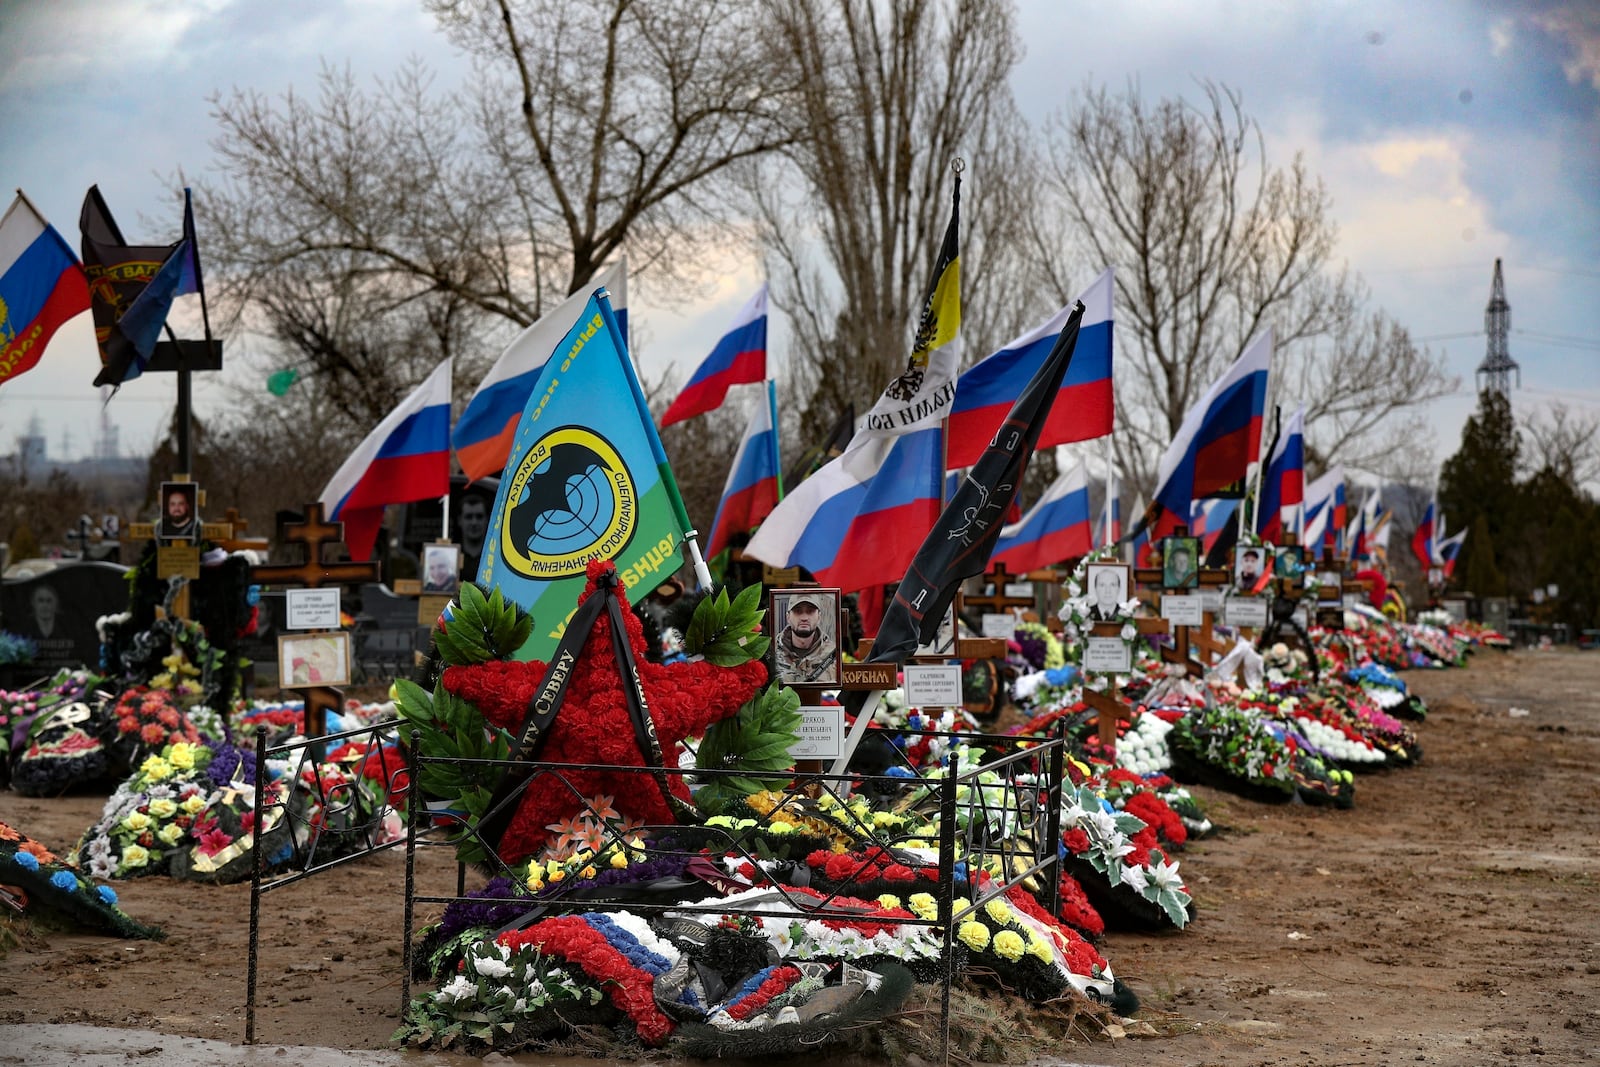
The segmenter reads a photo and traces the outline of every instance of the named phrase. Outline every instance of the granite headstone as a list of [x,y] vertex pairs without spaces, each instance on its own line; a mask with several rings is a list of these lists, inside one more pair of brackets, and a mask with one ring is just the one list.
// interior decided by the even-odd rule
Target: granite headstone
[[0,582],[0,626],[30,639],[38,646],[33,664],[41,673],[82,666],[98,668],[100,658],[100,643],[95,621],[102,616],[124,612],[128,607],[128,584],[124,577],[127,568],[107,562],[71,561],[29,578]]

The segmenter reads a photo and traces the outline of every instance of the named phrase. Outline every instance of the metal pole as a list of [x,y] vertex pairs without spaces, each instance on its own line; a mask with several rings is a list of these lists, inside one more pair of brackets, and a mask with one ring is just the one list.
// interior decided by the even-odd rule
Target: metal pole
[[414,871],[415,865],[417,825],[422,809],[420,798],[420,776],[419,759],[421,735],[419,730],[412,730],[408,755],[407,830],[402,957],[403,972],[401,990],[400,1019],[403,1024],[409,1004],[413,962],[412,953],[415,883]]
[[253,1044],[255,1040],[255,1016],[258,958],[260,904],[264,859],[264,814],[263,810],[265,790],[266,768],[265,756],[267,731],[263,730],[256,736],[254,809],[255,815],[252,879],[247,964],[246,1026],[245,1045]]

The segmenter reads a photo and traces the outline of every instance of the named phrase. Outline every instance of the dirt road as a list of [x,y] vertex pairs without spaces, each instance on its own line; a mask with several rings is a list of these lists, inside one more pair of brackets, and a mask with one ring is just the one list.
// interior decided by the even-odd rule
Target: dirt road
[[[1116,1065],[1267,1065],[1585,1063],[1600,1061],[1600,701],[1600,652],[1483,652],[1468,669],[1406,675],[1433,710],[1419,729],[1425,755],[1420,767],[1362,776],[1354,810],[1265,806],[1197,788],[1224,832],[1191,846],[1180,858],[1200,915],[1186,932],[1160,936],[1111,934],[1104,952],[1145,1001],[1142,1020],[1163,1035],[1064,1044],[1053,1051],[1060,1059]],[[153,878],[118,885],[126,910],[169,931],[162,944],[62,936],[0,959],[0,1024],[93,1024],[236,1042],[243,1037],[249,886],[206,887]],[[395,851],[266,895],[263,913],[272,930],[262,947],[258,1037],[267,1043],[382,1050],[397,1024],[403,857]],[[38,800],[0,792],[0,816],[62,851],[99,813],[103,797]],[[428,893],[453,890],[454,866],[436,849],[423,876]]]

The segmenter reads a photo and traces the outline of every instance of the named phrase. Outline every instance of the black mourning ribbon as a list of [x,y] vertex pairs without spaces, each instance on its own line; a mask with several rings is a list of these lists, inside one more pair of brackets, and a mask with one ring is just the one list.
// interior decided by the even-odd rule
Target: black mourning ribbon
[[692,814],[693,809],[670,791],[662,750],[649,711],[635,657],[628,639],[619,593],[620,579],[614,570],[601,575],[595,592],[580,606],[562,636],[529,706],[516,738],[510,759],[515,765],[507,770],[477,827],[480,838],[495,853],[516,809],[515,804],[533,775],[529,765],[536,760],[563,705],[577,660],[603,610],[609,614],[613,655],[622,678],[625,700],[636,743],[671,810],[680,818]]

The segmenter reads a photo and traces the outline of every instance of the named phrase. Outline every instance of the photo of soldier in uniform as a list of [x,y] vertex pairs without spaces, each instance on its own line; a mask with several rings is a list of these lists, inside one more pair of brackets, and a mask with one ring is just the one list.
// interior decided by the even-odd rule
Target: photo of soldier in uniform
[[837,638],[840,615],[838,590],[774,592],[772,614],[779,627],[773,646],[776,679],[781,683],[791,685],[833,685],[838,683],[840,652]]

